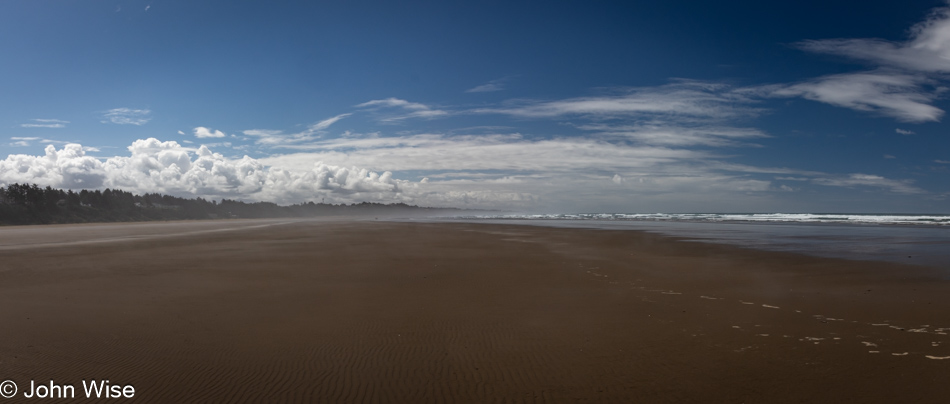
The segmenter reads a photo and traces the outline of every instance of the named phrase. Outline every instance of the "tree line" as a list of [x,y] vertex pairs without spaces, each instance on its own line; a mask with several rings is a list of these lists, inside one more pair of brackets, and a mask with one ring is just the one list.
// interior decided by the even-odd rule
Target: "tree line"
[[224,199],[219,202],[198,197],[190,199],[155,193],[139,195],[116,189],[74,191],[57,189],[48,186],[44,188],[34,184],[15,184],[0,188],[0,225],[141,221],[164,220],[302,217],[337,215],[365,215],[395,213],[406,214],[448,210],[452,209],[420,207],[401,203],[393,204],[370,203],[366,202],[355,204],[328,204],[312,202],[283,206],[268,202],[257,202],[253,203]]

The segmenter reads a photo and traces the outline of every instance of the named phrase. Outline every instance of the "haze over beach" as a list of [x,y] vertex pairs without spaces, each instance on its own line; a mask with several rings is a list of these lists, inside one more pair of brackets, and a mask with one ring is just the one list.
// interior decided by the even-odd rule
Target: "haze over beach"
[[11,403],[45,399],[169,402],[485,402],[944,402],[950,389],[950,137],[945,123],[950,83],[950,1],[874,2],[676,2],[474,3],[114,0],[53,2],[0,1],[0,388],[0,399]]

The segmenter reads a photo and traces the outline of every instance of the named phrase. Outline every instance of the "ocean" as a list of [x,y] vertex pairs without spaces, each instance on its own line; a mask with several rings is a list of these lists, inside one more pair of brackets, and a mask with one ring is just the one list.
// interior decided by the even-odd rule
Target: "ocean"
[[781,214],[641,214],[591,213],[587,214],[502,215],[462,216],[439,219],[445,221],[516,224],[572,228],[590,228],[612,230],[639,230],[682,238],[687,242],[707,242],[728,244],[764,250],[793,252],[825,257],[865,260],[877,260],[930,266],[950,270],[950,215],[856,214]]

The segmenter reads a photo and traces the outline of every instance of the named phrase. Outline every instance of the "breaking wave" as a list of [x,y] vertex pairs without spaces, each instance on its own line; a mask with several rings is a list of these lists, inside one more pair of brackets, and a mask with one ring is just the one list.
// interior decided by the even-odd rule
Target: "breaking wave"
[[640,214],[618,213],[582,213],[580,214],[520,214],[465,216],[464,219],[493,219],[544,220],[591,220],[636,221],[679,221],[702,222],[775,222],[798,223],[878,224],[921,225],[945,225],[950,226],[950,215],[935,214],[925,215],[903,214],[840,214],[806,213],[793,214],[783,213],[747,214],[712,214],[706,213],[674,214],[660,213]]

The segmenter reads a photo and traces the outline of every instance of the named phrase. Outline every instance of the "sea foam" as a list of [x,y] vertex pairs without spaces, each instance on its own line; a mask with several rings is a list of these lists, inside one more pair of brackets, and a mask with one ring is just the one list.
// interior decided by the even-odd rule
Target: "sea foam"
[[770,222],[815,223],[861,224],[922,225],[950,226],[950,215],[933,214],[927,215],[899,214],[835,214],[813,213],[768,213],[746,214],[684,213],[679,214],[661,213],[579,213],[577,214],[517,214],[464,216],[458,218],[465,219],[489,219],[502,220],[507,219],[530,220],[603,220],[626,221],[683,221],[706,222]]

